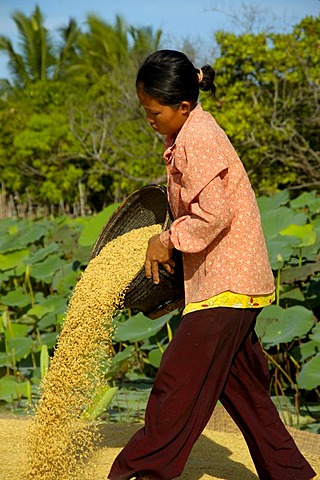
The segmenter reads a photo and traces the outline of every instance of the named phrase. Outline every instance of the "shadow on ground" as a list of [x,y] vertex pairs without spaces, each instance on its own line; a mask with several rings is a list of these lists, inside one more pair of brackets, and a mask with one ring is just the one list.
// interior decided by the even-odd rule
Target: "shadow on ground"
[[[206,431],[200,437],[196,443],[192,451],[183,474],[180,478],[184,480],[199,480],[204,477],[215,478],[226,480],[256,480],[257,476],[254,472],[254,468],[245,444],[242,438],[236,434],[220,432],[215,432],[213,435],[223,442],[225,437],[232,441],[233,445],[238,441],[238,447],[239,455],[235,455],[241,458],[241,451],[244,457],[240,460],[244,462],[249,461],[250,468],[248,468],[242,463],[232,458],[235,452],[210,438],[209,439],[210,431]],[[105,456],[101,449],[112,449],[114,453],[113,459],[129,439],[142,425],[121,425],[120,429],[118,425],[102,425],[100,429],[101,438],[101,442],[98,448],[100,458],[104,458]],[[229,440],[228,444],[231,445]]]

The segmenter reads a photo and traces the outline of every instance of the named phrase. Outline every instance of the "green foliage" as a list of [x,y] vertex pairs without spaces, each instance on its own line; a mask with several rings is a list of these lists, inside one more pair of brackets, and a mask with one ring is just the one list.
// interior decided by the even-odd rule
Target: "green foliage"
[[258,317],[256,330],[266,352],[272,375],[271,389],[279,398],[285,395],[294,395],[295,401],[294,411],[290,405],[287,409],[279,399],[279,408],[284,409],[283,416],[291,424],[297,421],[300,428],[313,424],[311,429],[316,432],[319,427],[319,412],[315,412],[313,418],[305,414],[301,419],[299,415],[300,403],[317,402],[319,398],[320,375],[319,364],[320,339],[319,330],[320,299],[319,295],[320,265],[320,234],[319,225],[320,211],[319,196],[314,192],[305,192],[291,201],[287,191],[283,191],[271,197],[262,197],[258,198],[263,226],[268,248],[269,258],[276,277],[277,293],[276,304],[265,308]]
[[[123,18],[117,16],[113,25],[93,15],[88,15],[84,30],[72,20],[59,30],[60,38],[55,42],[46,27],[40,10],[37,6],[29,19],[20,12],[14,12],[13,17],[22,40],[17,52],[7,39],[0,37],[0,47],[7,55],[14,74],[10,83],[3,83],[0,101],[0,174],[6,193],[12,195],[25,205],[63,206],[68,212],[82,202],[86,204],[86,211],[98,211],[108,204],[120,201],[131,191],[148,183],[161,183],[165,181],[165,172],[161,161],[163,139],[154,134],[146,123],[137,103],[134,81],[138,66],[146,55],[160,46],[161,31],[154,32],[149,28],[136,28],[127,24]],[[217,73],[217,99],[202,97],[203,106],[214,114],[231,139],[246,166],[256,193],[270,195],[283,188],[313,188],[319,185],[319,58],[319,18],[306,17],[287,34],[246,33],[241,35],[218,31],[216,38],[221,53],[214,64]]]
[[[63,324],[64,316],[71,293],[88,261],[92,247],[103,225],[117,206],[113,204],[95,217],[71,220],[65,217],[52,220],[33,221],[13,219],[0,220],[0,364],[1,372],[0,395],[3,401],[21,403],[36,399],[38,394],[37,386],[48,368],[50,357]],[[277,303],[265,308],[258,318],[257,333],[261,340],[270,365],[272,377],[271,391],[279,397],[294,393],[296,400],[304,404],[317,401],[320,382],[319,372],[320,330],[319,324],[320,300],[319,296],[320,274],[320,245],[319,198],[313,191],[290,200],[287,190],[272,196],[258,198],[271,263],[273,267],[277,283]],[[126,414],[126,402],[131,401],[141,413],[149,389],[162,357],[179,323],[179,312],[174,312],[152,321],[139,312],[122,311],[114,317],[114,356],[105,362],[106,382],[104,391],[98,391],[88,414],[91,418],[108,413],[111,419],[123,419]],[[293,414],[300,418],[297,412],[301,408],[297,406]],[[317,425],[312,416],[313,428]],[[126,393],[126,386],[131,391]]]
[[284,308],[278,305],[270,305],[269,307],[265,307],[259,317],[259,321],[257,327],[257,333],[262,340],[265,347],[268,348],[275,346],[281,343],[288,343],[298,339],[303,340],[311,330],[314,324],[312,311],[300,305],[290,306],[292,307]]
[[24,96],[10,99],[0,112],[0,118],[5,126],[5,135],[0,135],[0,170],[3,183],[9,191],[14,191],[21,196],[24,201],[32,200],[34,202],[59,204],[62,200],[66,202],[74,201],[79,195],[78,182],[83,177],[85,164],[80,157],[80,146],[70,131],[68,109],[65,104],[67,96],[72,97],[72,90],[60,82],[47,83],[40,80],[24,89]]
[[[315,385],[319,385],[320,360],[320,353],[315,354],[308,363],[304,364],[299,375],[298,380],[298,386],[303,389],[309,390],[313,389]],[[319,350],[320,343],[318,347]]]
[[21,401],[22,397],[30,399],[30,384],[28,381],[24,382],[19,381],[13,377],[7,376],[0,378],[0,401],[4,401],[10,403],[16,400]]
[[78,241],[80,246],[92,246],[98,237],[103,227],[106,223],[108,219],[114,212],[118,208],[119,204],[110,205],[94,216],[88,221],[82,230]]
[[0,370],[1,374],[0,395],[2,400],[11,402],[14,400],[20,403],[24,397],[31,403],[31,397],[37,397],[38,393],[37,386],[49,367],[49,358],[52,353],[62,326],[70,295],[88,261],[94,238],[90,245],[88,231],[79,242],[81,233],[86,231],[87,224],[94,233],[97,226],[105,223],[116,206],[101,212],[97,217],[71,220],[67,218],[34,221],[17,219],[5,219],[0,221]]
[[145,340],[157,334],[166,323],[170,320],[172,316],[171,314],[165,315],[156,320],[152,321],[144,316],[142,313],[138,313],[124,322],[117,322],[115,325],[116,330],[114,338],[115,341],[118,342],[128,341],[132,343]]
[[85,420],[93,421],[100,417],[105,411],[111,403],[118,389],[117,387],[111,387],[108,385],[104,386],[104,385],[98,388],[92,400],[91,404],[85,411],[82,417]]
[[[6,374],[4,378],[5,398],[21,399],[26,396],[26,386],[30,379],[34,387],[40,382],[40,356],[42,360],[42,369],[44,360],[44,348],[52,350],[55,345],[71,291],[68,275],[70,263],[72,267],[72,286],[80,276],[80,267],[88,256],[77,245],[77,238],[79,234],[79,222],[62,219],[51,221],[46,220],[38,222],[8,219],[1,222],[0,248],[1,254],[0,274],[1,278],[0,301],[1,324],[0,347],[0,366],[5,367]],[[63,229],[67,237],[58,235]]]
[[17,11],[13,17],[22,39],[21,52],[16,52],[8,39],[0,39],[0,48],[7,53],[14,74],[11,85],[4,85],[4,94],[0,103],[0,120],[3,127],[0,136],[0,173],[3,188],[22,203],[62,206],[68,211],[81,202],[86,204],[87,211],[101,210],[106,205],[120,200],[131,191],[159,177],[161,170],[162,143],[146,127],[138,110],[133,79],[142,58],[150,51],[158,47],[162,31],[154,32],[149,28],[136,29],[127,25],[121,17],[116,17],[114,26],[93,15],[88,15],[85,31],[81,30],[72,19],[67,26],[60,29],[61,39],[55,44],[44,25],[41,12],[37,6],[30,18]]
[[238,35],[221,31],[216,34],[216,39],[220,49],[220,55],[216,60],[214,66],[217,72],[217,100],[203,98],[203,105],[214,114],[229,136],[240,155],[247,169],[256,192],[260,194],[274,193],[279,189],[302,186],[315,187],[319,184],[319,148],[319,88],[320,69],[319,54],[319,18],[306,17],[288,34],[263,33]]
[[44,80],[47,76],[50,69],[56,62],[52,53],[53,46],[47,31],[44,25],[42,14],[38,6],[36,6],[34,11],[30,17],[25,16],[22,12],[17,12],[13,15],[13,19],[19,32],[21,51],[21,55],[15,52],[9,39],[3,36],[0,37],[0,49],[7,51],[10,58],[9,66],[16,82],[19,85],[26,85],[29,81]]

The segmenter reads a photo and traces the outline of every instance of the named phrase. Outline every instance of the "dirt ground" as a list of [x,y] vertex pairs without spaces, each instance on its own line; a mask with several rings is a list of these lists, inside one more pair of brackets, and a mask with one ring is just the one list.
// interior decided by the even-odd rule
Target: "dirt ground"
[[[203,433],[194,447],[184,471],[180,478],[185,480],[256,480],[257,476],[246,445],[241,434],[226,413],[218,411],[212,418]],[[0,480],[23,480],[22,472],[26,454],[26,428],[29,420],[24,417],[5,416],[0,418]],[[106,480],[107,473],[115,457],[130,437],[142,425],[126,425],[104,424],[101,428],[103,440],[96,450],[94,455],[95,469],[94,478],[91,472],[84,470],[83,475],[83,480]],[[320,480],[320,435],[301,432],[290,428],[291,433],[300,449],[318,474]]]

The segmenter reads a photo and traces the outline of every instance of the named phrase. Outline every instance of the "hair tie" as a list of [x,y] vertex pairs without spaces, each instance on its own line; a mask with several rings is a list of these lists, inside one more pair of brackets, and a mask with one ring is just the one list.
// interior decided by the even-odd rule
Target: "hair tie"
[[203,78],[203,72],[201,68],[199,69],[198,70],[198,80],[199,84],[202,82]]

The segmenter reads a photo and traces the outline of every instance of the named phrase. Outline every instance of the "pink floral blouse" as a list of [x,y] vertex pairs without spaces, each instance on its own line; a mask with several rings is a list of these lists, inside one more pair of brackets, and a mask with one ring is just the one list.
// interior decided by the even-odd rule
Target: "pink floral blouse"
[[161,233],[160,239],[165,246],[179,250],[183,253],[185,292],[185,302],[200,302],[226,291],[253,296],[271,294],[274,290],[274,277],[270,266],[257,203],[245,169],[227,136],[210,113],[206,112],[198,104],[191,112],[176,138],[166,137],[164,158],[166,162],[168,181],[168,200],[174,219],[170,229]]

